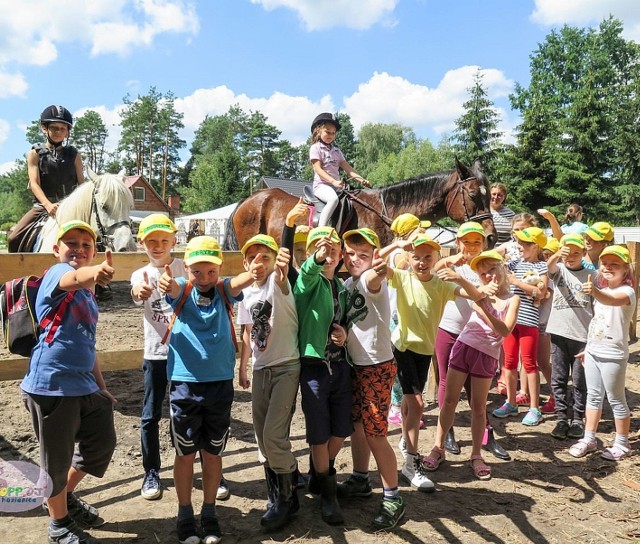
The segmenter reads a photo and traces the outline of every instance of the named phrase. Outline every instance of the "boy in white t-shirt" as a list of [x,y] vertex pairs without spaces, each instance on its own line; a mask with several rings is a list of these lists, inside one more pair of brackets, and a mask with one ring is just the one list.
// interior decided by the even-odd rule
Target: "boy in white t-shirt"
[[[298,345],[298,320],[292,289],[287,278],[290,256],[289,249],[279,248],[273,237],[258,234],[247,241],[242,248],[245,269],[249,271],[252,264],[253,285],[243,290],[244,298],[239,304],[237,322],[246,326],[243,333],[239,377],[240,386],[246,389],[252,384],[252,410],[253,422],[259,448],[266,460],[264,465],[269,501],[267,512],[262,516],[261,525],[268,530],[278,530],[285,526],[299,507],[296,488],[297,464],[291,449],[289,434],[300,377],[300,363]],[[248,380],[247,369],[250,356],[253,355],[253,381]]]
[[393,354],[389,324],[391,315],[386,276],[388,267],[378,254],[380,244],[377,234],[367,227],[345,232],[343,256],[346,268],[351,276],[345,283],[347,294],[347,349],[353,364],[352,386],[353,390],[352,418],[354,423],[354,432],[351,437],[351,448],[354,468],[352,475],[338,486],[338,496],[342,498],[367,497],[372,493],[368,472],[369,460],[372,452],[377,463],[384,490],[384,497],[380,508],[373,521],[374,530],[392,529],[404,515],[404,503],[398,491],[398,470],[395,454],[387,439],[389,410],[391,401],[391,392],[396,374],[396,365]]

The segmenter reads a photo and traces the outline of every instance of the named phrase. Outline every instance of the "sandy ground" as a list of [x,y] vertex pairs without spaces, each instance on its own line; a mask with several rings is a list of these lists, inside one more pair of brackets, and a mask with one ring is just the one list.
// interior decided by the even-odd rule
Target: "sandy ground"
[[[318,499],[302,492],[300,513],[286,530],[271,534],[262,533],[259,523],[267,498],[252,428],[250,394],[238,388],[232,414],[232,437],[223,460],[233,497],[217,505],[225,542],[400,543],[440,542],[461,543],[492,542],[503,543],[640,542],[640,469],[636,456],[614,465],[595,454],[577,461],[566,452],[569,442],[554,440],[550,435],[555,418],[547,416],[540,426],[528,429],[515,419],[494,420],[496,432],[514,459],[509,462],[498,461],[487,453],[485,458],[493,467],[493,479],[487,482],[476,481],[469,467],[470,435],[468,429],[470,414],[466,401],[461,401],[456,426],[463,452],[460,456],[451,456],[433,476],[438,490],[433,494],[421,494],[400,480],[407,507],[405,518],[392,533],[374,534],[368,526],[381,498],[380,479],[372,472],[376,492],[371,498],[354,500],[343,504],[346,521],[345,527],[330,527],[320,520]],[[105,543],[135,542],[153,544],[176,543],[175,520],[177,505],[172,479],[173,452],[168,439],[166,410],[161,424],[164,496],[156,502],[145,501],[139,494],[142,472],[139,438],[139,418],[142,394],[142,373],[139,369],[105,374],[109,388],[118,400],[115,417],[119,440],[110,469],[103,480],[87,477],[77,492],[99,509],[107,524],[91,533]],[[38,447],[15,382],[0,382],[0,457],[5,460],[38,460]],[[115,283],[113,300],[101,306],[98,349],[139,349],[141,345],[141,311],[130,302],[127,283]],[[0,543],[40,543],[46,541],[47,516],[39,509],[21,514],[0,514]],[[636,453],[640,447],[640,357],[638,344],[633,345],[627,378],[628,400],[633,412],[631,442]],[[302,470],[308,469],[303,417],[298,409],[292,428],[292,437]],[[431,403],[426,411],[427,426],[421,433],[421,449],[426,452],[431,448],[437,416],[437,408]],[[613,438],[613,423],[608,408],[599,427],[599,438],[606,446]],[[340,480],[350,473],[351,462],[348,444],[337,459]],[[202,497],[198,477],[193,503],[198,512]],[[399,427],[390,427],[390,439],[395,448],[400,436]],[[493,389],[489,398],[492,408],[503,400]],[[0,363],[8,354],[0,349]]]

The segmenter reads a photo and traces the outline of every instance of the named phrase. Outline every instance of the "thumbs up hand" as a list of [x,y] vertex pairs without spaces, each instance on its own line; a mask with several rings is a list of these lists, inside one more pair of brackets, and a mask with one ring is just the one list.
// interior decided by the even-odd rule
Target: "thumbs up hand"
[[378,276],[382,277],[386,277],[387,273],[388,267],[386,260],[380,257],[378,249],[376,248],[373,253],[373,257],[371,267]]
[[583,292],[588,295],[592,295],[594,290],[594,286],[592,280],[592,276],[593,275],[589,274],[586,282],[582,284]]
[[279,249],[279,251],[276,257],[275,267],[276,277],[276,282],[279,284],[283,283],[287,277],[288,270],[290,259],[290,254],[289,249],[283,247]]
[[249,272],[253,280],[260,283],[266,278],[267,268],[263,260],[264,257],[262,253],[258,253],[249,265]]
[[170,294],[175,288],[179,288],[177,282],[174,280],[170,266],[167,264],[164,268],[164,272],[158,282],[158,289],[161,293],[166,294]]
[[113,267],[112,253],[110,249],[105,250],[105,260],[99,265],[97,265],[94,276],[95,283],[103,287],[107,286],[113,278],[115,271]]
[[445,267],[437,271],[438,278],[444,281],[452,281],[454,282],[460,280],[461,276],[457,273],[453,267],[454,265],[451,263],[447,263]]
[[143,282],[135,286],[135,288],[133,291],[134,296],[139,300],[148,300],[153,292],[153,287],[149,280],[148,273],[145,271],[143,274]]

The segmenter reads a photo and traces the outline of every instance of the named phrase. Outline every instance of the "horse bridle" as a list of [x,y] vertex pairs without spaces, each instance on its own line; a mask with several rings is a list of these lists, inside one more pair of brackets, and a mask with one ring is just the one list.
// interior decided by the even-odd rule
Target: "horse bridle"
[[492,217],[491,213],[487,212],[471,216],[469,213],[465,196],[465,192],[469,193],[465,184],[470,181],[477,180],[476,176],[472,176],[467,178],[456,181],[456,192],[448,199],[447,204],[446,215],[451,217],[450,212],[452,207],[455,202],[457,196],[461,195],[464,210],[465,222],[469,222],[472,221],[480,223],[485,220],[493,218]]
[[125,225],[130,227],[130,222],[126,220],[122,220],[114,223],[107,228],[103,224],[100,218],[96,196],[97,194],[97,186],[92,193],[92,199],[90,217],[95,213],[96,222],[99,237],[97,243],[97,247],[99,251],[103,251],[107,248],[114,250],[113,241],[113,232],[118,228]]

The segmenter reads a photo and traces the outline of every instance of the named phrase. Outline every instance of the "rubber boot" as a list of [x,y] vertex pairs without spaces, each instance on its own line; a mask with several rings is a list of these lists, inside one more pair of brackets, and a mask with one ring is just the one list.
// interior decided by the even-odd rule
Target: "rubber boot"
[[496,440],[494,435],[493,428],[489,426],[485,431],[485,436],[483,442],[483,448],[499,459],[507,461],[511,460],[511,456]]
[[321,513],[323,521],[331,525],[337,525],[344,524],[344,518],[339,504],[337,498],[337,478],[335,469],[331,468],[327,474],[317,474],[321,490]]
[[311,493],[317,495],[321,494],[320,484],[319,484],[317,476],[313,462],[312,454],[310,452],[309,457],[309,475],[308,488]]
[[261,525],[268,531],[275,531],[284,527],[291,519],[295,512],[293,496],[295,492],[293,485],[293,473],[284,473],[282,474],[276,474],[275,500],[273,506],[262,516]]
[[275,504],[277,488],[277,475],[268,465],[264,464],[264,469],[268,495],[267,510],[268,510]]
[[447,433],[445,437],[445,447],[446,451],[451,453],[455,455],[460,455],[460,447],[456,441],[453,426]]

